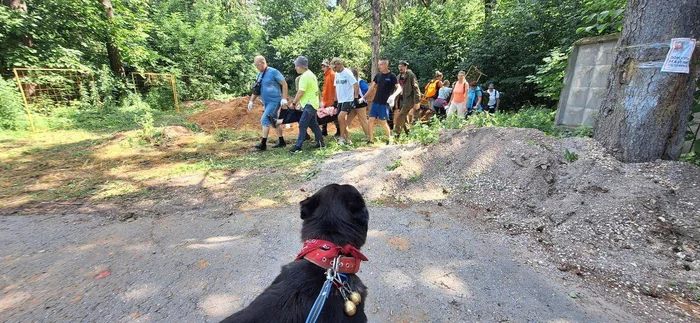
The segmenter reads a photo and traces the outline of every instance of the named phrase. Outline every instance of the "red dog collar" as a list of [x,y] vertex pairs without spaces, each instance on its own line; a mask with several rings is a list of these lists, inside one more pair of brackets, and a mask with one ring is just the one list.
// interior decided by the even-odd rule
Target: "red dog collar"
[[313,239],[305,240],[302,250],[296,257],[295,261],[303,258],[325,269],[331,268],[336,257],[340,255],[338,273],[350,274],[354,274],[358,272],[360,268],[360,262],[369,260],[356,248],[348,244],[342,247],[325,240]]

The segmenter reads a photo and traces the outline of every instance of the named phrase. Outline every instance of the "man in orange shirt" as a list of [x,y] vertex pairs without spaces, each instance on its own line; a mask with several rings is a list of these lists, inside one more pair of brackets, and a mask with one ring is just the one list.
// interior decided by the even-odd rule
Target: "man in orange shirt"
[[[335,80],[335,73],[330,67],[330,63],[328,60],[324,60],[321,66],[324,73],[324,78],[323,86],[320,98],[320,108],[331,106],[335,106],[336,98],[336,89],[334,84]],[[340,136],[340,127],[336,118],[334,122],[336,129],[336,137]],[[322,127],[322,133],[325,137],[328,134],[327,129],[327,122]]]

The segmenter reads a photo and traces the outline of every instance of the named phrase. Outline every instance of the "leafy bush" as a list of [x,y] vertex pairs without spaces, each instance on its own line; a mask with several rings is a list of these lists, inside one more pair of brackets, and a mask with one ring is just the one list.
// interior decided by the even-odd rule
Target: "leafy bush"
[[544,63],[536,68],[536,74],[527,76],[527,82],[537,84],[537,91],[536,96],[551,99],[553,102],[558,100],[564,85],[564,82],[563,84],[568,57],[571,51],[571,47],[563,52],[560,48],[556,48],[551,51],[549,55],[543,59]]
[[421,121],[417,121],[411,128],[408,138],[409,141],[418,142],[425,145],[436,143],[439,141],[440,133],[443,126],[441,122],[436,118],[438,117],[433,117],[429,123],[422,123]]
[[23,116],[23,104],[21,95],[15,83],[0,78],[0,129],[11,130],[17,130],[22,128],[24,123],[20,120],[26,119],[26,116]]
[[141,127],[140,136],[140,141],[150,144],[160,144],[163,138],[163,132],[154,126],[154,120],[153,116],[150,111],[146,111],[146,112],[139,116],[135,118],[136,123]]
[[158,86],[150,89],[146,96],[145,101],[150,107],[162,110],[171,110],[175,109],[175,103],[172,88],[167,86]]
[[539,107],[529,107],[514,113],[503,113],[498,111],[494,114],[483,112],[478,112],[472,115],[467,119],[466,123],[478,127],[496,126],[501,127],[507,127],[530,128],[537,129],[542,131],[549,135],[557,135],[558,133],[554,126],[554,119],[556,112],[551,110]]

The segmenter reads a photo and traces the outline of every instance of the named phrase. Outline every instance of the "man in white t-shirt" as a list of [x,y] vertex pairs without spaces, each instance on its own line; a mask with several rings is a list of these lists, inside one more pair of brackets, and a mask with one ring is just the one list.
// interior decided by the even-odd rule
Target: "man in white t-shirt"
[[340,58],[336,57],[330,61],[330,66],[336,74],[334,82],[339,111],[338,120],[340,127],[340,133],[339,144],[347,144],[352,145],[352,142],[349,137],[347,118],[348,114],[357,104],[356,100],[359,98],[359,83],[355,78],[351,70],[345,67],[343,62]]
[[488,112],[492,114],[498,109],[499,109],[500,103],[500,95],[499,91],[495,90],[494,84],[490,83],[487,90],[487,93],[489,97],[488,106]]

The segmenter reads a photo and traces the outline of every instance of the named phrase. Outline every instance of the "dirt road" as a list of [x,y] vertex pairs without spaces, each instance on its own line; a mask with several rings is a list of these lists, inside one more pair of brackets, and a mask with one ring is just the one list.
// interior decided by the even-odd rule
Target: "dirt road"
[[[102,215],[10,216],[0,217],[0,272],[0,322],[213,322],[246,305],[272,281],[283,264],[291,261],[300,248],[298,208],[288,207],[224,214],[208,209],[196,209],[183,213],[122,219],[108,219]],[[597,298],[594,292],[560,276],[551,265],[536,260],[523,248],[511,245],[506,238],[474,230],[460,217],[414,207],[409,209],[372,208],[368,241],[363,250],[371,261],[364,263],[359,275],[370,289],[366,305],[370,322],[628,322],[645,320]]]

